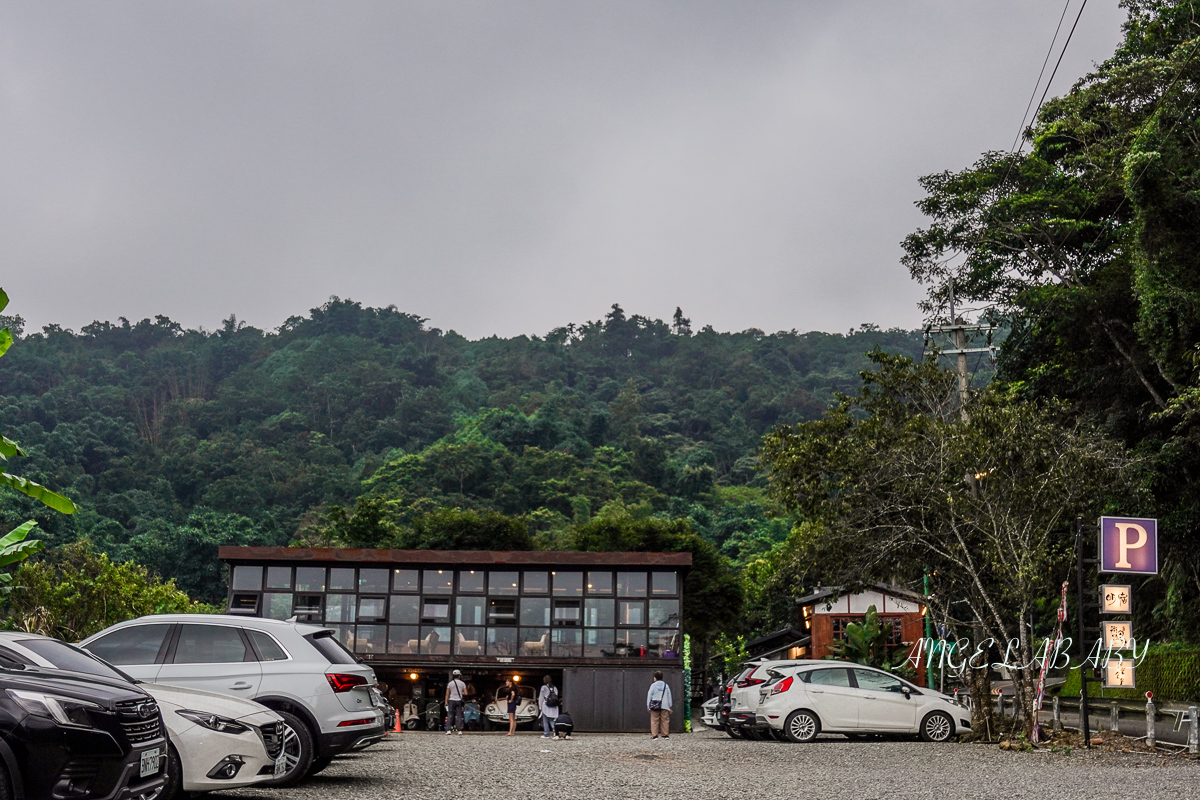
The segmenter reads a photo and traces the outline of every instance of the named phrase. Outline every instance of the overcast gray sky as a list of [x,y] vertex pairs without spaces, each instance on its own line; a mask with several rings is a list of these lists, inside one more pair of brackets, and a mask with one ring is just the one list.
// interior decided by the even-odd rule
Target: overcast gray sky
[[[966,166],[982,151],[1010,146],[1063,6],[1061,0],[617,2],[52,2],[0,3],[0,280],[31,327],[166,314],[188,326],[216,327],[230,314],[269,329],[336,294],[374,305],[393,305],[468,336],[541,334],[558,325],[598,318],[616,301],[631,313],[668,318],[678,304],[698,327],[843,331],[862,322],[916,327],[921,292],[899,265],[899,239],[922,223],[914,207],[920,174]],[[1051,93],[1056,94],[1113,51],[1124,17],[1115,0],[1089,2]]]

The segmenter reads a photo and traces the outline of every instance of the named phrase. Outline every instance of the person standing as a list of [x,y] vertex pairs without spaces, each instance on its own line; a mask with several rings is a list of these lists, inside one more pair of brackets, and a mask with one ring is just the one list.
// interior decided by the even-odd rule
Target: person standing
[[670,713],[673,706],[671,689],[663,679],[663,673],[656,670],[653,674],[654,680],[649,689],[647,696],[647,706],[650,716],[650,722],[652,739],[669,738],[669,731]]
[[445,703],[448,711],[447,728],[446,734],[451,735],[455,733],[461,736],[464,723],[463,714],[466,686],[461,679],[462,672],[456,668],[452,673],[452,679],[447,685],[445,695]]
[[538,698],[538,704],[541,712],[544,733],[542,738],[552,738],[554,722],[559,713],[559,708],[561,700],[557,689],[554,685],[550,676],[546,674]]
[[509,723],[509,730],[506,736],[514,736],[516,725],[516,713],[519,700],[519,696],[511,679],[506,679],[504,686],[498,698],[506,703]]

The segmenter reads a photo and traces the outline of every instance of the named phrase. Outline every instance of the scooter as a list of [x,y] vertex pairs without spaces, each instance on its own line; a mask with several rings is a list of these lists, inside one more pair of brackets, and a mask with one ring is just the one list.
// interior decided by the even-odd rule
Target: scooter
[[437,730],[443,727],[444,715],[442,704],[436,700],[431,700],[426,707],[425,712],[427,730]]
[[420,716],[418,708],[414,701],[410,698],[404,705],[402,709],[401,720],[402,727],[407,730],[415,730],[419,727],[420,721]]
[[465,703],[463,708],[464,722],[464,727],[469,730],[476,731],[482,729],[482,719],[480,711],[479,703],[474,700],[470,700]]

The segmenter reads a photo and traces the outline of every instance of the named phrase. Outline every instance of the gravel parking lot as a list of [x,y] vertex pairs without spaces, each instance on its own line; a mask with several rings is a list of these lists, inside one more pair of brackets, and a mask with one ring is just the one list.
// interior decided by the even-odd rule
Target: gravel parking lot
[[1052,798],[1056,800],[1118,796],[1165,799],[1193,795],[1200,784],[1200,764],[1180,756],[1073,752],[1067,755],[1046,752],[1009,753],[992,746],[951,744],[933,745],[913,741],[853,742],[830,735],[808,745],[734,740],[716,732],[706,731],[653,742],[645,735],[584,734],[571,741],[546,741],[529,732],[510,739],[494,733],[450,737],[423,733],[396,734],[365,752],[336,760],[327,770],[292,790],[231,792],[247,800],[366,800],[404,798],[427,800],[511,800],[517,798],[629,798],[678,799],[811,797],[832,800],[935,798],[939,800],[986,798]]

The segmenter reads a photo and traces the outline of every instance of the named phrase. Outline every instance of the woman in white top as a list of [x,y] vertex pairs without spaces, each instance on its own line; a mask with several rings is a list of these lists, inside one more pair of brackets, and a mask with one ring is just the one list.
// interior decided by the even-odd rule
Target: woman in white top
[[542,716],[542,721],[544,733],[543,738],[552,738],[554,722],[558,715],[561,702],[557,689],[554,685],[550,676],[546,675],[538,696],[538,703]]

